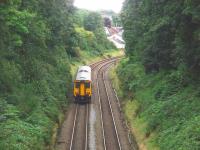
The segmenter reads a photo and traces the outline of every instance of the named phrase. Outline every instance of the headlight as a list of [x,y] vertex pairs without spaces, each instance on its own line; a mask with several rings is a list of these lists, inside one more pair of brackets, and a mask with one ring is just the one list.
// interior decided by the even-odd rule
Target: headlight
[[77,95],[79,94],[79,90],[77,89],[76,88],[74,92],[76,96]]
[[86,90],[86,95],[90,95],[90,90]]

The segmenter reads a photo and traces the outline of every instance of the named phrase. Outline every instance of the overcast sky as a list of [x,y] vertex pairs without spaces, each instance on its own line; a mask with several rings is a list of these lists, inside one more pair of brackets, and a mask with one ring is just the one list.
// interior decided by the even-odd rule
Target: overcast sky
[[120,12],[122,5],[122,4],[124,0],[75,0],[74,5],[79,8],[82,8],[90,10],[113,10],[113,11],[118,13],[119,12]]

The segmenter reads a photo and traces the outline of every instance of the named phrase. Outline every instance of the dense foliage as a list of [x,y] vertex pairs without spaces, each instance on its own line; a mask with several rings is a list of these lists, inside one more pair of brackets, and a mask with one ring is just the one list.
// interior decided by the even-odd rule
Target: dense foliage
[[200,148],[200,144],[199,140],[200,136],[200,112],[198,108],[200,108],[200,97],[199,93],[200,85],[200,31],[200,2],[197,0],[182,0],[178,1],[166,0],[126,0],[124,4],[121,16],[124,29],[124,38],[126,42],[126,53],[129,58],[129,60],[122,63],[117,71],[122,84],[123,89],[127,95],[132,97],[140,103],[137,112],[137,117],[141,118],[147,122],[146,137],[156,132],[156,141],[161,150],[176,150],[180,149],[189,150],[196,150]]
[[137,0],[127,0],[124,5],[124,9],[122,13],[122,18],[125,31],[124,37],[126,41],[127,45],[126,46],[127,54],[130,55],[136,51],[136,53],[140,53],[141,58],[147,72],[157,71],[164,69],[170,69],[177,68],[184,65],[186,70],[197,77],[199,77],[200,63],[200,41],[200,20],[199,7],[200,3],[198,0],[172,1],[164,0],[160,1],[156,0],[151,1],[145,0],[141,1]]
[[59,122],[57,115],[62,112],[63,108],[67,103],[65,93],[70,90],[70,86],[66,87],[66,82],[71,83],[71,78],[68,57],[71,53],[71,48],[73,48],[73,41],[70,41],[69,37],[73,34],[72,22],[66,20],[70,20],[72,13],[71,2],[63,0],[56,2],[52,0],[43,1],[17,0],[10,0],[0,4],[0,30],[1,34],[0,39],[0,91],[0,149],[18,149],[22,150],[33,149],[45,149],[44,145],[50,145],[52,132],[54,124]]
[[[103,27],[96,28],[97,33],[83,29],[83,24],[77,27],[75,9],[72,4],[72,0],[7,0],[0,2],[0,89],[0,149],[14,150],[43,149],[48,149],[52,142],[52,132],[55,124],[60,122],[60,117],[69,100],[70,91],[71,85],[70,62],[72,57],[80,57],[77,51],[89,49],[98,52],[114,46],[107,42],[105,37],[103,37]],[[87,40],[86,44],[91,44],[91,46],[85,46],[82,42]],[[104,40],[106,44],[102,43]],[[102,38],[99,42],[99,38]]]
[[89,52],[92,54],[102,54],[106,50],[110,49],[114,49],[115,47],[112,43],[108,41],[104,30],[103,19],[100,14],[100,13],[80,9],[75,11],[75,23],[76,39],[77,43],[76,52],[77,52],[80,50],[84,50]]
[[112,22],[113,26],[119,27],[123,26],[122,25],[121,19],[119,14],[113,14],[112,17]]
[[[88,47],[82,48],[83,49],[95,50],[95,51],[100,53],[104,51],[106,49],[110,49],[115,48],[113,44],[107,40],[106,33],[105,35],[104,28],[103,19],[99,12],[88,12],[86,16],[85,14],[83,18],[83,24],[84,28],[88,33],[88,31],[93,33],[93,39],[92,37],[88,38],[91,39],[87,42],[86,42]],[[83,40],[81,39],[83,38],[79,37],[79,41]],[[84,44],[78,44],[81,45],[86,45]]]

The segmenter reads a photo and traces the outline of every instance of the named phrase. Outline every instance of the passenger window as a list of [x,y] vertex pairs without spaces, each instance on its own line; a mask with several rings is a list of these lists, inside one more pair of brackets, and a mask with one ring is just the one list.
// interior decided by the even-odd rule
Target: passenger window
[[81,70],[78,72],[89,72],[86,70]]

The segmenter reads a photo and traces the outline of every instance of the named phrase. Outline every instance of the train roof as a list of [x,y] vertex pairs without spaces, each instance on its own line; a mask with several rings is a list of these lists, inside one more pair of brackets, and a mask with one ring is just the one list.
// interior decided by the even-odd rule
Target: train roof
[[77,73],[76,80],[91,80],[91,68],[88,66],[80,66]]

